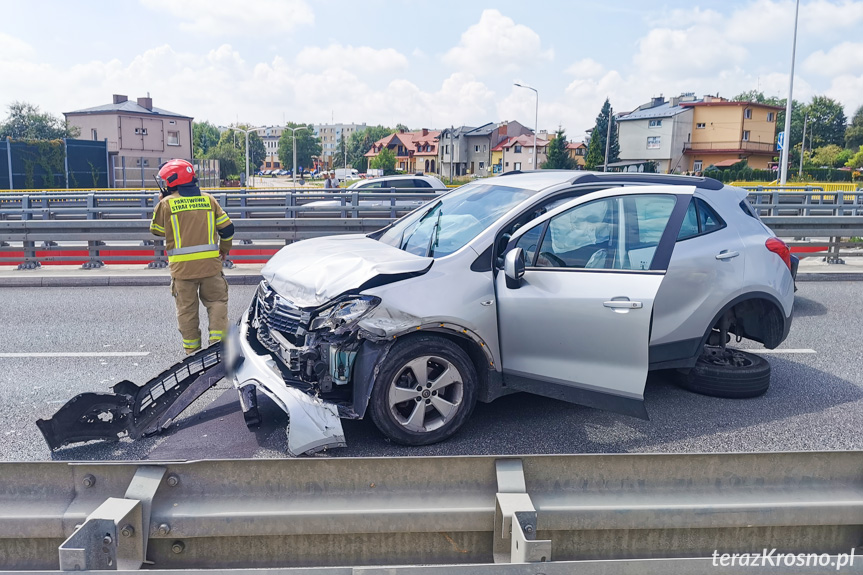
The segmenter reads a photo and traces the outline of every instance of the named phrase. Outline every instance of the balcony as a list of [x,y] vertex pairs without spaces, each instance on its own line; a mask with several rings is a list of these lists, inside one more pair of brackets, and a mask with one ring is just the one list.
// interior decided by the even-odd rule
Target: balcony
[[775,143],[765,143],[740,140],[736,141],[698,142],[688,142],[684,144],[684,153],[691,152],[718,153],[733,152],[772,153],[777,152]]

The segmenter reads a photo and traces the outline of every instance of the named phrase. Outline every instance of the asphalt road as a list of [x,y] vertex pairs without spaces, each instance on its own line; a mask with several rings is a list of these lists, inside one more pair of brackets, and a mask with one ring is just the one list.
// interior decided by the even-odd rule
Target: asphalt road
[[[651,374],[645,393],[650,422],[524,394],[504,397],[491,404],[478,404],[472,418],[457,436],[442,444],[412,449],[388,443],[369,420],[343,422],[348,448],[329,450],[323,457],[403,455],[408,456],[482,454],[761,451],[863,449],[863,363],[860,351],[863,317],[858,308],[861,286],[858,282],[801,282],[792,331],[782,350],[813,350],[805,353],[773,353],[768,356],[773,368],[772,386],[765,396],[747,400],[725,400],[691,394],[674,386],[667,374]],[[233,388],[223,381],[195,404],[178,424],[163,436],[135,441],[95,442],[50,452],[34,422],[51,416],[66,400],[83,391],[103,391],[124,378],[141,384],[183,357],[167,287],[98,287],[90,288],[0,288],[0,325],[4,327],[0,350],[0,461],[241,458],[285,458],[285,415],[262,397],[265,423],[256,433],[246,431]],[[231,286],[230,317],[237,318],[249,301],[255,286]],[[77,352],[86,356],[13,356],[9,354],[67,354]]]

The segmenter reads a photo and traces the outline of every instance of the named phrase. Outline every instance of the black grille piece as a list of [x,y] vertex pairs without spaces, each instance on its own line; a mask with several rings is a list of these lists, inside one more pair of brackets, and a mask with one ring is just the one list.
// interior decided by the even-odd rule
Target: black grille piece
[[273,330],[280,332],[291,344],[299,347],[305,344],[305,337],[308,320],[308,315],[272,290],[266,282],[261,282],[256,295],[256,311],[262,327],[267,328],[259,330],[258,338],[270,351],[276,351],[279,347],[277,342],[266,332]]

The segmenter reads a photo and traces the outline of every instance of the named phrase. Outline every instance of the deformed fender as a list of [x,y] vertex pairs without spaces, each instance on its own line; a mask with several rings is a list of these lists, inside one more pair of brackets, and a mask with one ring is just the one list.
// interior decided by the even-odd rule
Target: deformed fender
[[357,353],[353,370],[353,403],[356,419],[362,419],[367,409],[373,387],[381,366],[393,344],[395,340],[376,341],[364,340]]

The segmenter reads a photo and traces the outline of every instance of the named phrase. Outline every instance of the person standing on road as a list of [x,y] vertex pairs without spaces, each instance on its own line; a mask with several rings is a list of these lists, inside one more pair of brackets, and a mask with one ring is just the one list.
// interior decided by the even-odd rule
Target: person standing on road
[[206,307],[208,316],[208,343],[212,345],[221,341],[227,332],[228,285],[222,270],[222,264],[231,250],[234,225],[213,196],[200,191],[192,164],[185,160],[173,159],[160,166],[157,179],[163,195],[154,211],[150,229],[153,234],[165,238],[171,276],[171,293],[175,299],[178,325],[186,354],[192,354],[201,348],[201,334],[199,322],[199,301]]

